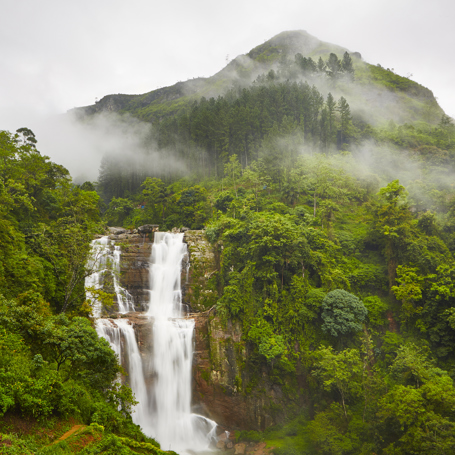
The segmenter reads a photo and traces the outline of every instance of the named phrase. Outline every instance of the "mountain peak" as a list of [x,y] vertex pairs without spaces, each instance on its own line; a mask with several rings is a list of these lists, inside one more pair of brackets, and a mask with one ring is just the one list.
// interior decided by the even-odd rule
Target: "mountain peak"
[[299,52],[304,56],[318,57],[333,52],[337,54],[342,55],[347,49],[336,45],[324,42],[303,30],[294,30],[292,31],[285,31],[276,35],[262,44],[252,49],[247,55],[250,58],[259,62],[264,62],[276,58],[280,55],[284,54],[292,57]]
[[302,55],[311,53],[315,49],[316,49],[321,42],[319,39],[302,30],[297,30],[295,31],[285,31],[278,34],[261,44],[252,49],[247,55],[251,58],[255,60],[266,51],[274,48],[287,54],[300,52]]
[[[223,94],[233,87],[249,87],[259,76],[267,74],[273,69],[284,80],[306,81],[316,86],[326,95],[329,91],[336,97],[344,96],[348,99],[353,114],[365,118],[372,124],[393,118],[398,123],[411,122],[422,118],[422,113],[428,111],[432,121],[437,121],[442,112],[431,91],[415,82],[380,67],[371,65],[361,59],[361,55],[340,46],[322,41],[303,30],[281,32],[248,52],[235,58],[216,74],[207,78],[199,78],[161,88],[142,95],[107,95],[94,105],[72,110],[77,115],[91,115],[104,111],[128,113],[143,120],[152,122],[174,114],[200,98],[215,98]],[[303,72],[296,64],[295,55],[300,54],[316,63],[321,56],[322,66],[334,53],[340,60],[347,51],[353,58],[356,75],[354,81],[330,81],[323,69],[312,74]],[[373,110],[364,107],[374,105]]]

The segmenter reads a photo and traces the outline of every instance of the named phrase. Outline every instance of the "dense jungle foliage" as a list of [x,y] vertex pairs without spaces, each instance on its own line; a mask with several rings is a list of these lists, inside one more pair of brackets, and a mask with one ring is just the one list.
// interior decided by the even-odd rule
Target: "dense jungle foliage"
[[[220,269],[210,282],[216,297],[207,298],[207,309],[214,305],[220,318],[240,321],[245,339],[254,352],[244,367],[257,372],[265,367],[272,381],[284,388],[289,397],[303,392],[295,378],[305,377],[309,407],[284,410],[289,423],[258,433],[242,433],[240,439],[254,441],[266,439],[281,454],[372,454],[447,453],[455,449],[455,389],[453,385],[455,374],[454,272],[455,193],[453,186],[455,126],[445,114],[435,125],[423,121],[399,125],[392,121],[374,127],[351,114],[347,98],[335,101],[330,94],[324,99],[317,89],[305,83],[277,82],[266,75],[251,88],[228,92],[224,97],[196,102],[189,111],[154,124],[159,148],[177,150],[184,145],[197,171],[185,178],[149,176],[135,186],[122,186],[127,180],[116,179],[105,162],[100,170],[99,190],[109,205],[104,215],[107,223],[133,227],[147,223],[159,224],[163,230],[174,227],[203,228],[220,257]],[[255,385],[240,383],[239,387],[247,394]]]
[[[104,157],[97,182],[73,185],[67,171],[38,152],[32,131],[0,132],[0,411],[6,423],[11,416],[30,416],[40,421],[71,418],[89,425],[97,447],[81,453],[161,453],[154,442],[144,437],[132,422],[129,411],[134,400],[130,389],[112,383],[120,367],[113,353],[91,326],[83,285],[90,239],[107,224],[132,228],[148,223],[160,225],[160,231],[180,227],[203,229],[220,259],[219,271],[210,278],[212,292],[205,303],[224,321],[239,321],[252,354],[244,368],[266,372],[290,396],[307,395],[309,406],[279,410],[287,421],[262,433],[240,433],[242,440],[266,440],[276,448],[274,454],[438,454],[455,452],[455,286],[455,193],[454,189],[455,129],[451,119],[443,114],[439,122],[387,123],[373,126],[350,112],[349,97],[325,95],[306,82],[286,80],[272,69],[247,88],[233,88],[220,97],[197,100],[174,116],[164,116],[152,125],[151,135],[159,151],[185,163],[189,174],[183,178],[170,171],[164,175],[146,171],[142,163]],[[296,55],[293,69],[327,78],[335,85],[355,77],[349,54],[340,58],[334,54],[318,62]],[[0,445],[2,453],[36,452],[37,440],[24,438],[11,445]],[[398,76],[390,88],[405,92],[408,87]],[[243,393],[250,393],[255,384],[238,383]],[[384,82],[384,69],[378,68],[374,75]],[[304,390],[296,378],[305,376]],[[117,452],[103,452],[110,444]]]
[[[98,193],[73,185],[67,170],[51,161],[37,150],[34,134],[26,127],[14,135],[4,131],[0,132],[0,415],[0,453],[17,454],[113,453],[111,447],[117,447],[116,453],[138,453],[128,447],[143,444],[144,453],[163,453],[156,442],[145,437],[131,419],[131,407],[135,402],[130,388],[114,381],[121,370],[116,356],[105,339],[99,338],[89,319],[90,307],[85,300],[84,279],[89,272],[85,266],[92,236],[102,230]],[[65,432],[64,422],[77,422],[88,425],[93,424],[82,434],[94,441],[90,449],[73,451],[69,446],[46,448],[41,446],[51,443],[53,431]],[[22,429],[22,437],[8,433],[16,428],[15,423],[20,418],[25,419]]]

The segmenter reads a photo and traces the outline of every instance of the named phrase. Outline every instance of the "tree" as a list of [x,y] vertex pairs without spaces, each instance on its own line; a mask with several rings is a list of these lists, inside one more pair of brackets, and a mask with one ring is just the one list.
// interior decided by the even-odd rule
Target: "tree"
[[327,61],[327,72],[328,76],[334,79],[336,79],[341,71],[342,67],[341,66],[341,62],[335,53],[330,53],[329,58]]
[[282,368],[288,371],[292,371],[295,369],[288,359],[289,351],[282,335],[275,334],[270,324],[265,319],[258,319],[256,323],[251,328],[248,333],[248,338],[258,346],[258,351],[273,367],[276,363]]
[[403,319],[409,319],[413,314],[422,312],[422,306],[415,307],[415,302],[422,300],[422,286],[425,278],[418,273],[418,268],[399,265],[396,270],[397,276],[396,280],[400,286],[392,286],[391,290],[395,295],[397,299],[402,301]]
[[352,60],[349,53],[345,52],[342,59],[341,66],[341,67],[344,72],[344,73],[349,75],[349,77],[353,78],[354,72],[353,63],[352,65]]
[[[77,301],[83,302],[83,283],[85,275],[85,264],[93,236],[98,226],[99,218],[99,196],[93,191],[85,191],[72,184],[67,169],[49,161],[49,158],[38,153],[32,143],[21,143],[17,135],[13,136],[6,132],[0,132],[0,238],[0,291],[11,298],[31,289],[39,292],[59,310]],[[26,129],[20,129],[21,133],[28,137],[34,137],[33,133]]]
[[395,285],[396,271],[399,259],[403,256],[407,241],[411,233],[411,225],[412,217],[407,204],[407,193],[404,186],[400,185],[399,180],[394,180],[385,187],[381,188],[378,194],[382,199],[376,213],[376,227],[384,242],[384,251],[388,264],[389,290]]
[[303,55],[299,53],[295,55],[295,60],[297,64],[301,68],[303,72],[309,73],[313,73],[317,71],[318,67],[314,61],[311,57],[307,58],[302,56]]
[[90,243],[96,231],[95,227],[88,230],[83,226],[63,218],[54,223],[49,227],[43,225],[42,230],[36,233],[33,240],[33,248],[42,255],[51,266],[58,286],[53,297],[54,306],[63,313],[73,306],[84,301],[85,293],[84,284],[85,280],[93,271],[88,269],[86,265],[90,252]]
[[338,148],[342,148],[344,144],[346,139],[348,138],[352,119],[351,114],[350,107],[345,98],[341,97],[336,108],[340,115],[340,129],[339,131],[340,135],[338,143]]
[[447,142],[450,146],[451,140],[455,132],[455,126],[453,123],[453,119],[445,114],[443,114],[439,123],[438,126],[445,134]]
[[334,130],[334,126],[336,107],[336,103],[334,98],[332,94],[329,92],[327,96],[326,103],[326,105],[328,113],[328,131],[329,138],[330,140],[333,136]]
[[229,162],[224,165],[224,171],[226,176],[231,179],[233,183],[236,196],[237,198],[237,185],[236,183],[240,177],[242,169],[236,154],[235,154],[231,156],[230,155]]
[[362,330],[362,325],[367,315],[367,309],[358,297],[344,290],[337,289],[328,293],[324,299],[322,305],[322,320],[323,318],[322,330],[327,333],[335,337],[358,332]]
[[335,219],[335,213],[340,211],[339,205],[333,201],[329,200],[324,200],[320,205],[320,215],[323,225],[326,221],[327,230],[329,238],[333,239],[332,223]]
[[111,226],[122,226],[126,220],[132,213],[134,209],[133,205],[131,201],[125,198],[117,198],[113,197],[110,202],[107,210],[104,215],[107,223]]
[[320,56],[318,60],[317,67],[318,67],[318,71],[322,73],[326,69],[326,65],[321,56]]
[[18,137],[21,136],[24,145],[27,145],[33,148],[36,148],[37,141],[35,135],[31,129],[24,127],[17,129],[16,132]]
[[455,449],[455,424],[453,411],[455,404],[455,392],[453,381],[446,372],[434,366],[433,362],[428,358],[428,351],[409,343],[400,348],[391,367],[391,377],[395,382],[380,402],[379,417],[386,430],[387,453],[402,455],[413,453],[418,454],[439,454],[452,453]]
[[157,178],[153,178],[147,177],[147,179],[142,183],[141,187],[143,188],[142,193],[146,200],[147,205],[146,209],[149,213],[150,210],[149,207],[152,207],[152,217],[155,218],[155,212],[157,207],[161,205],[161,219],[164,224],[166,203],[167,202],[165,186],[161,179]]
[[314,355],[316,360],[313,374],[323,381],[323,389],[330,390],[335,389],[339,392],[344,413],[345,419],[348,420],[348,416],[346,406],[346,402],[350,397],[354,397],[361,393],[362,376],[363,366],[358,349],[347,349],[337,353],[331,348],[321,348],[316,351]]
[[246,306],[253,306],[254,294],[253,287],[254,281],[253,272],[254,268],[254,264],[248,263],[242,271],[241,273],[233,271],[229,277],[229,285],[224,287],[222,296],[218,302],[217,309],[223,316],[226,320],[231,317],[233,318],[240,317]]
[[88,319],[77,317],[70,321],[63,315],[54,318],[53,323],[48,323],[43,330],[45,340],[44,344],[47,348],[49,355],[49,359],[56,363],[57,370],[62,376],[64,381],[74,378],[82,379],[92,386],[101,390],[110,387],[119,370],[116,357],[108,342],[103,338],[98,336],[96,332],[92,327]]

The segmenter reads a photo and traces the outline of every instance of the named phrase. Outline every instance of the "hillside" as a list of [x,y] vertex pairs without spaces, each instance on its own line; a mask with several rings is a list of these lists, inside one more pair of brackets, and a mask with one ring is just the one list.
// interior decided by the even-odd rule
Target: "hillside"
[[[236,57],[228,65],[213,76],[181,82],[140,95],[106,95],[94,105],[74,109],[70,111],[81,117],[103,112],[129,113],[142,120],[154,122],[168,116],[184,111],[194,101],[204,97],[208,99],[222,95],[232,87],[248,87],[259,75],[268,73],[272,69],[276,71],[294,61],[295,55],[300,53],[304,57],[310,57],[316,61],[320,58],[327,59],[332,52],[340,57],[348,50],[339,46],[323,42],[304,31],[292,31],[281,33],[243,55]],[[354,83],[327,84],[326,79],[306,74],[286,74],[283,79],[300,81],[307,80],[325,94],[330,90],[335,97],[344,96],[348,99],[354,115],[367,116],[368,121],[376,123],[392,118],[395,122],[401,123],[420,120],[424,114],[427,121],[436,122],[443,113],[430,90],[411,80],[397,75],[391,70],[372,65],[363,61],[359,53],[350,51],[352,57],[356,74]],[[370,112],[366,113],[363,107],[368,102]]]
[[[72,111],[85,124],[97,118],[113,122],[118,138],[133,131],[140,146],[103,157],[97,182],[72,183],[68,171],[38,151],[38,139],[25,127],[15,133],[0,132],[0,433],[0,453],[133,453],[163,453],[150,430],[146,436],[132,418],[134,399],[124,355],[116,356],[105,336],[95,330],[93,301],[103,302],[107,320],[119,312],[124,327],[145,353],[154,342],[133,316],[129,324],[114,297],[115,279],[133,282],[130,297],[153,295],[155,276],[147,278],[146,267],[156,268],[156,257],[151,267],[143,250],[159,225],[161,239],[178,245],[179,252],[166,292],[171,308],[182,294],[196,329],[179,338],[189,340],[182,364],[193,366],[192,410],[219,420],[245,453],[260,453],[266,444],[273,455],[393,455],[455,453],[455,186],[455,124],[440,108],[430,90],[381,66],[365,63],[359,54],[318,40],[304,32],[284,32],[237,58],[212,77],[183,82],[142,95],[109,95],[94,105]],[[103,290],[91,287],[85,295],[85,278],[94,272],[90,243],[94,237],[111,252],[99,265],[104,275],[110,266],[117,273]],[[146,382],[156,393],[157,376],[150,370]],[[147,415],[154,415],[154,400],[144,399]],[[133,266],[120,268],[120,256]],[[136,308],[151,304],[141,297]],[[177,447],[168,439],[163,449]],[[113,380],[123,373],[123,384]],[[145,369],[155,363],[148,357]],[[188,356],[193,343],[197,352]]]

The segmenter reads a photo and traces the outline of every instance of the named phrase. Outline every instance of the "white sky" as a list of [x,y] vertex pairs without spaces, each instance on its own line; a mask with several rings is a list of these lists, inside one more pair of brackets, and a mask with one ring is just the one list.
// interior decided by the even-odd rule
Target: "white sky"
[[[231,59],[285,30],[305,30],[320,39],[360,52],[366,61],[394,69],[403,76],[413,75],[412,79],[431,89],[448,115],[455,117],[455,61],[452,56],[455,42],[455,2],[450,0],[233,0],[223,3],[210,0],[77,0],[2,0],[0,36],[0,129],[14,130],[25,125],[34,130],[40,145],[40,118],[64,112],[72,107],[92,104],[105,95],[113,93],[139,94],[195,77],[213,75],[225,65],[227,56]],[[38,147],[57,161],[58,157]]]

